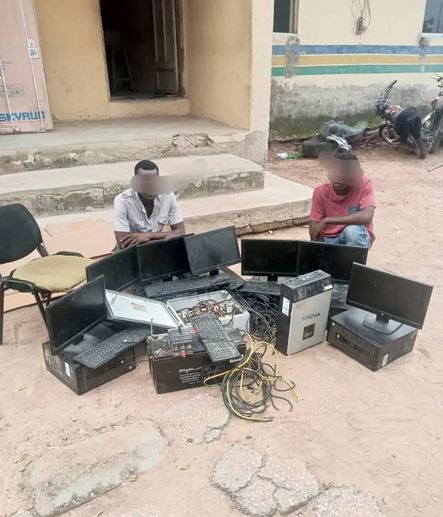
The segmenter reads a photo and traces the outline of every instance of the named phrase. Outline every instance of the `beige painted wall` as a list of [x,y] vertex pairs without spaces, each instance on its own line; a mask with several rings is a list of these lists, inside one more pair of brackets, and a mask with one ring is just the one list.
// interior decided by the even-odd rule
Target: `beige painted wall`
[[186,98],[169,100],[111,101],[109,99],[99,0],[77,0],[73,1],[49,0],[36,0],[41,45],[45,64],[51,108],[56,119],[62,120],[115,118],[120,117],[193,114],[213,119],[236,127],[260,131],[267,136],[269,121],[270,81],[272,50],[272,32],[273,2],[269,0],[192,0],[183,0],[184,84]]
[[73,1],[55,0],[36,0],[36,7],[39,26],[40,41],[45,65],[51,109],[55,118],[60,120],[91,119],[101,119],[125,117],[175,115],[183,115],[189,113],[190,108],[189,99],[170,99],[127,101],[109,101],[107,77],[99,4],[99,0],[77,0]]
[[251,65],[250,118],[250,126],[251,130],[260,131],[264,131],[267,138],[269,126],[271,87],[271,82],[269,79],[268,70],[270,73],[272,66],[272,55],[273,33],[272,35],[274,1],[252,0],[251,27]]
[[418,39],[422,29],[426,0],[371,0],[372,20],[368,29],[362,36],[357,36],[353,33],[354,19],[351,7],[352,3],[350,0],[300,0],[298,32],[302,44],[371,44],[414,45],[418,43]]
[[241,128],[250,128],[251,50],[251,0],[184,0],[185,32],[185,81],[187,94],[191,100],[191,109],[194,114],[211,118]]

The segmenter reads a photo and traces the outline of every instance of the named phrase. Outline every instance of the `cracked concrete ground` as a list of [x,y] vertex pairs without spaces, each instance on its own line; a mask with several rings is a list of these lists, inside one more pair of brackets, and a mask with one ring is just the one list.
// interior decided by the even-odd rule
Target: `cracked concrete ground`
[[30,466],[28,482],[34,501],[34,508],[38,515],[45,517],[66,511],[98,496],[118,486],[126,480],[134,480],[139,475],[151,469],[163,459],[166,453],[166,441],[150,421],[139,424],[133,423],[60,448],[50,448]]
[[[216,487],[213,480],[215,466],[233,447],[248,446],[258,458],[302,462],[320,487],[320,494],[291,515],[303,517],[379,517],[378,511],[390,517],[440,517],[443,513],[441,482],[443,475],[442,439],[443,353],[441,342],[443,331],[443,267],[441,261],[443,230],[435,223],[443,213],[443,168],[432,174],[425,169],[443,160],[441,154],[422,160],[383,150],[383,154],[362,155],[363,166],[373,178],[378,200],[376,223],[377,240],[368,258],[371,266],[385,268],[435,285],[425,327],[419,332],[414,351],[378,372],[371,372],[332,347],[323,344],[291,357],[281,357],[281,373],[296,382],[303,399],[289,413],[282,407],[270,424],[252,424],[232,417],[226,422],[218,387],[204,388],[162,395],[155,394],[147,362],[140,362],[135,371],[79,397],[44,370],[40,345],[47,337],[36,307],[6,314],[5,345],[0,347],[0,516],[36,517],[33,493],[28,482],[34,463],[39,465],[50,451],[69,451],[96,437],[112,455],[115,444],[113,431],[151,423],[167,444],[162,460],[144,473],[126,478],[115,488],[62,514],[68,517],[237,517],[244,515],[228,492]],[[315,163],[304,159],[296,163],[280,162],[276,166],[298,181],[318,183],[323,177]],[[255,474],[254,466],[250,481],[239,478],[236,494],[256,480],[283,486],[285,481],[271,474],[273,481]],[[306,238],[306,228],[294,228],[272,234],[277,238]],[[205,433],[215,428],[222,431],[219,437],[208,443],[204,440]],[[146,437],[141,431],[136,439],[141,444]],[[59,473],[69,475],[67,464]],[[201,434],[201,424],[208,430]]]
[[230,417],[229,413],[223,404],[220,404],[220,398],[202,393],[182,403],[177,404],[168,409],[160,418],[160,424],[172,442],[178,441],[197,444],[209,443],[220,438],[224,429],[228,423]]
[[270,517],[274,515],[287,515],[298,512],[305,517],[378,517],[383,516],[373,496],[352,487],[328,487],[317,479],[309,470],[304,460],[299,457],[293,457],[281,459],[274,456],[270,456],[249,445],[238,444],[223,454],[215,465],[212,480],[214,485],[229,495],[234,506],[244,513],[254,517]]

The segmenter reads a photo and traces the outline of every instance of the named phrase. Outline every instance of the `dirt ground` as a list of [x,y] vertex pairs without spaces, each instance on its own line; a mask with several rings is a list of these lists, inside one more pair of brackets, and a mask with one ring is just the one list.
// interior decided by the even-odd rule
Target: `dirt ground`
[[[370,371],[327,344],[319,345],[294,356],[281,359],[283,374],[296,382],[303,399],[290,413],[283,405],[272,423],[254,424],[231,418],[220,438],[209,444],[175,441],[169,432],[167,457],[152,470],[65,515],[73,516],[137,515],[135,510],[148,502],[162,516],[231,516],[242,515],[211,482],[212,466],[220,454],[237,443],[249,443],[258,449],[281,458],[296,456],[306,461],[312,473],[326,485],[352,485],[373,495],[386,515],[440,517],[443,513],[443,321],[443,226],[443,167],[429,174],[426,169],[443,160],[443,153],[421,161],[388,148],[360,154],[365,171],[373,178],[378,203],[375,224],[377,240],[370,253],[369,264],[412,277],[435,286],[425,328],[420,332],[413,352],[376,373]],[[49,450],[65,447],[102,433],[104,441],[109,429],[149,420],[156,422],[172,404],[183,404],[204,391],[219,398],[218,388],[204,388],[163,395],[155,395],[146,362],[139,363],[135,371],[79,397],[45,371],[40,344],[47,338],[35,308],[28,308],[6,315],[6,345],[0,348],[0,515],[10,515],[18,511],[32,510],[33,504],[28,482],[29,468]],[[269,170],[312,187],[325,177],[314,160],[270,162]],[[300,238],[308,236],[306,228],[299,227],[273,232],[272,238]]]

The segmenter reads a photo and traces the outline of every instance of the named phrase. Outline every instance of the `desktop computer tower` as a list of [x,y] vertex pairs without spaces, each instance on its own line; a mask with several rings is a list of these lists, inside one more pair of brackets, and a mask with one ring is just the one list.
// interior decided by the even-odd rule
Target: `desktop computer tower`
[[102,366],[96,369],[90,369],[78,363],[74,360],[75,355],[66,351],[62,351],[56,355],[52,355],[51,350],[50,343],[47,342],[42,345],[46,369],[72,390],[79,395],[83,394],[118,377],[135,369],[136,365],[134,351],[134,347],[129,349]]
[[332,284],[330,275],[320,270],[318,270],[282,283],[278,317],[277,322],[276,348],[287,356],[293,354],[324,341],[331,300]]
[[376,371],[413,350],[418,330],[405,324],[400,326],[389,335],[368,327],[363,324],[368,312],[357,308],[353,308],[347,311],[332,317],[330,321],[327,337],[328,342],[365,366],[373,371]]

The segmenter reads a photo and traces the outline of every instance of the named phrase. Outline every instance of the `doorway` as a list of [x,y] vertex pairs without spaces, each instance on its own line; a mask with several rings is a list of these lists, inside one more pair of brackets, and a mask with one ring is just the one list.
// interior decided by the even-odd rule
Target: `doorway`
[[180,95],[179,43],[179,27],[180,23],[179,0],[112,0],[100,0],[100,4],[108,75],[108,81],[111,99],[140,99]]

